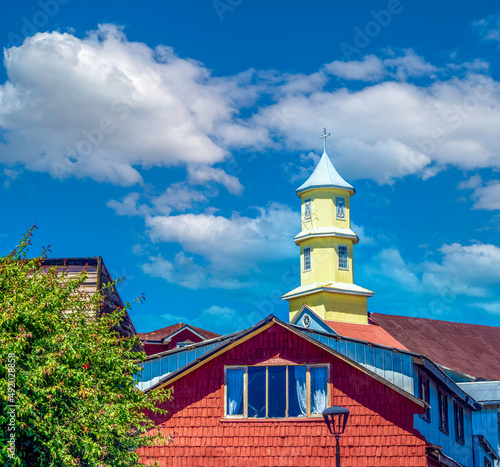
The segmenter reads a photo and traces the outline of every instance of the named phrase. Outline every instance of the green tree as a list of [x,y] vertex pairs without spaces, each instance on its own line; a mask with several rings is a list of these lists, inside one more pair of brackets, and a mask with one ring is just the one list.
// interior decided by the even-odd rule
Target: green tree
[[115,330],[125,311],[119,309],[96,319],[103,297],[100,293],[91,295],[80,292],[80,286],[85,280],[86,272],[70,278],[66,272],[42,266],[47,251],[33,260],[26,257],[33,229],[31,229],[12,253],[0,259],[0,466],[138,466],[139,457],[135,451],[139,447],[168,442],[167,438],[150,429],[155,425],[148,414],[166,412],[157,406],[171,397],[169,391],[154,391],[146,394],[135,388],[134,384],[141,371],[138,361],[145,358],[145,354],[136,350],[140,343],[138,337],[124,338]]

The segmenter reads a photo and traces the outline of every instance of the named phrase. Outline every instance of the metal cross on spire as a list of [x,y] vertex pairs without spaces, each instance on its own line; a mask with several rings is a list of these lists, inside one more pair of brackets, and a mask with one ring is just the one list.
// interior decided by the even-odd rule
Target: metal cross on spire
[[323,135],[320,136],[320,138],[323,138],[324,152],[326,152],[326,138],[332,134],[328,133],[327,132],[325,127]]

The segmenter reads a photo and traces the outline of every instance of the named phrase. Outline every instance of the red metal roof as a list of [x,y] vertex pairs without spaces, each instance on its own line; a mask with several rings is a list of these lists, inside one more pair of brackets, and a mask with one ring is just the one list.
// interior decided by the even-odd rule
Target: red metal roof
[[341,336],[353,338],[404,350],[410,350],[406,347],[389,333],[382,327],[370,320],[369,324],[360,324],[332,321],[325,321],[325,323]]
[[500,327],[496,327],[452,322],[421,318],[398,316],[376,313],[371,313],[370,318],[400,342],[404,342],[409,351],[425,355],[435,362],[447,368],[479,378],[495,380],[500,380]]
[[180,329],[185,326],[194,330],[201,335],[206,339],[210,339],[220,337],[220,335],[203,329],[182,323],[178,323],[173,325],[153,331],[146,333],[139,333],[137,334],[141,341],[160,341],[174,333]]

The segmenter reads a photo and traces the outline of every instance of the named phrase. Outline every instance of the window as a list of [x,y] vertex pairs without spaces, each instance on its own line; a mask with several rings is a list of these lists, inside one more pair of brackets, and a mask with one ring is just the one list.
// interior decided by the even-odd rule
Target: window
[[344,220],[346,216],[345,213],[345,198],[341,197],[337,197],[335,198],[336,212],[336,218]]
[[307,221],[311,220],[312,216],[311,209],[311,199],[308,199],[304,201],[304,220]]
[[[430,385],[429,378],[421,372],[419,375],[419,398],[425,402],[430,405]],[[426,407],[425,411],[420,417],[429,422],[430,422],[431,418],[430,413],[430,407]]]
[[177,342],[176,347],[177,348],[184,348],[194,344],[195,343],[189,340],[190,341],[181,341]]
[[303,270],[306,271],[311,270],[311,247],[305,247],[303,250]]
[[276,418],[300,418],[320,416],[327,406],[329,365],[280,365],[278,366],[238,366],[225,368],[226,381],[225,386],[225,418],[251,418],[255,419]]
[[348,269],[348,247],[344,245],[339,245],[338,248],[338,268],[341,269]]
[[449,431],[448,414],[448,398],[446,393],[440,390],[439,389],[438,394],[439,411],[440,421],[440,430],[448,435]]
[[492,467],[492,464],[490,460],[489,459],[485,457],[484,460],[484,467]]
[[456,401],[454,401],[455,429],[455,433],[456,441],[461,444],[465,444],[464,431],[464,412],[463,407]]

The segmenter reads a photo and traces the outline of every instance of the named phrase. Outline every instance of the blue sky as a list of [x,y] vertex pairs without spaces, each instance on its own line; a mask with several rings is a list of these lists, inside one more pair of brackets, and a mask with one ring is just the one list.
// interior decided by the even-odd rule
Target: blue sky
[[324,126],[332,133],[327,148],[337,170],[358,190],[352,204],[352,218],[361,241],[355,248],[355,283],[377,292],[368,302],[371,311],[500,326],[500,184],[497,177],[500,166],[500,14],[491,2],[411,1],[295,2],[250,0],[107,2],[67,0],[40,0],[5,4],[0,21],[0,41],[5,53],[0,73],[0,191],[3,213],[0,229],[0,248],[5,255],[32,224],[38,223],[32,254],[50,243],[53,257],[102,256],[112,275],[128,277],[119,293],[127,301],[145,292],[146,303],[134,307],[131,315],[138,331],[150,331],[182,320],[221,333],[248,327],[271,313],[287,320],[287,305],[278,298],[299,284],[298,249],[292,240],[299,230],[299,201],[294,192],[312,171],[322,149],[319,137]]

